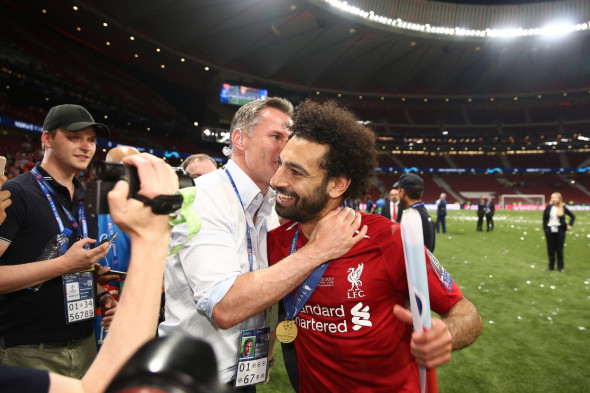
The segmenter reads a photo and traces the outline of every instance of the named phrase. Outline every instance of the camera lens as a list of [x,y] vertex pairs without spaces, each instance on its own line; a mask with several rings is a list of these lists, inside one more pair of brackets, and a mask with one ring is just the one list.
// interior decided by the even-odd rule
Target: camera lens
[[179,183],[179,187],[180,189],[194,186],[194,182],[191,176],[183,169],[179,167],[175,167],[174,170],[178,177]]

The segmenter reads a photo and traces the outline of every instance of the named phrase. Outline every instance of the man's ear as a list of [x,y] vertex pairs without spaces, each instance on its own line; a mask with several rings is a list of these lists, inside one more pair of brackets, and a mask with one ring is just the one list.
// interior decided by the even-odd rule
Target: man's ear
[[46,148],[51,148],[51,141],[52,139],[49,131],[45,130],[46,131],[43,131],[41,138],[42,145]]
[[232,143],[234,147],[240,150],[243,150],[243,145],[242,130],[240,129],[235,129],[232,133]]
[[351,179],[342,176],[340,177],[336,177],[329,180],[328,185],[328,194],[331,198],[335,199],[341,197],[346,191],[351,183]]

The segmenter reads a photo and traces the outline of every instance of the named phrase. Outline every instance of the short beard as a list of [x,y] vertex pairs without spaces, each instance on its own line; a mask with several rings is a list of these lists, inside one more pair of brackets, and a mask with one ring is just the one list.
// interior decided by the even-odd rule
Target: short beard
[[277,203],[275,207],[277,214],[281,217],[300,223],[305,223],[313,221],[319,218],[321,211],[326,207],[328,199],[328,195],[326,188],[328,183],[327,179],[313,191],[309,197],[302,199],[297,194],[288,192],[282,188],[277,188],[276,191],[286,195],[293,196],[295,197],[295,203],[291,206],[285,207]]

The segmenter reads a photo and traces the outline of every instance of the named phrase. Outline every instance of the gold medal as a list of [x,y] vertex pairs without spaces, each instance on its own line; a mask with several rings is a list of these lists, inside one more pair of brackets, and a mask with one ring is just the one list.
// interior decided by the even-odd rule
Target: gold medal
[[283,343],[290,343],[294,341],[297,336],[298,332],[297,325],[293,321],[289,320],[285,320],[280,322],[276,330],[276,336],[279,341]]

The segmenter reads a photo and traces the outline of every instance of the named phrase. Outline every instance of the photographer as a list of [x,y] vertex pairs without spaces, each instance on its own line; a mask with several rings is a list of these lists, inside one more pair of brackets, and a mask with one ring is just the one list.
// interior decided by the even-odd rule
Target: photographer
[[[169,215],[153,214],[152,209],[136,199],[126,199],[130,189],[127,183],[119,181],[108,196],[111,215],[115,223],[130,236],[132,246],[128,277],[125,291],[121,298],[116,316],[111,325],[110,331],[100,352],[83,378],[79,380],[44,371],[4,366],[0,366],[0,391],[43,392],[103,392],[120,368],[138,348],[154,336],[156,330],[161,286],[171,227],[168,223]],[[158,158],[144,153],[125,158],[124,163],[137,167],[140,183],[139,194],[147,198],[172,194],[178,190],[178,178],[170,166]]]

